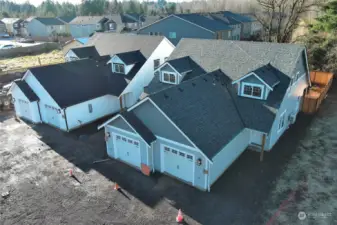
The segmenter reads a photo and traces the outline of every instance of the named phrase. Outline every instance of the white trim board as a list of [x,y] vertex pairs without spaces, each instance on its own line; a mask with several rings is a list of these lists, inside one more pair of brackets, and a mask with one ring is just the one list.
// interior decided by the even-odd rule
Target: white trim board
[[158,70],[162,69],[162,67],[166,66],[164,65],[169,65],[175,72],[181,76],[181,74],[168,62],[164,62],[164,63],[159,66],[159,67],[154,70],[154,72],[158,72]]
[[[178,84],[178,77],[176,73],[174,72],[165,71],[161,71],[160,74],[160,81],[164,83],[171,84]],[[169,81],[165,81],[164,78],[164,73],[171,75],[174,75],[175,79],[175,82],[173,83]]]
[[[256,74],[254,72],[250,72],[252,73],[249,73],[242,77],[237,80],[233,81],[232,84],[235,84],[244,79],[252,75],[253,75],[265,85],[272,91],[273,91],[273,88],[270,86],[264,81]],[[279,81],[275,84],[276,86],[279,82]]]
[[[264,99],[265,90],[263,85],[251,83],[242,82],[241,95],[242,96],[249,98],[257,99],[262,100]],[[261,97],[257,97],[252,95],[248,95],[244,94],[244,87],[246,86],[251,86],[252,88],[255,87],[260,87],[261,89]],[[253,88],[252,91],[253,93]]]

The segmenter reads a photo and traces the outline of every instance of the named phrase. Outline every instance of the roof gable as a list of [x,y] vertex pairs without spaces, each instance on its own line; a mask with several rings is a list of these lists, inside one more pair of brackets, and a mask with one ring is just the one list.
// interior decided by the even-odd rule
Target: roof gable
[[211,19],[199,14],[175,14],[175,16],[190,22],[213,32],[219,31],[222,30],[230,30],[233,28],[231,28],[225,24]]
[[135,64],[139,62],[143,62],[147,60],[146,59],[139,50],[134,51],[120,53],[117,53],[116,56],[118,56],[126,65],[130,65]]
[[85,46],[87,47],[74,48],[70,50],[77,54],[75,55],[81,59],[90,58],[96,58],[96,59],[100,57],[100,56],[95,47],[96,46]]
[[26,82],[27,81],[21,80],[13,82],[18,86],[18,87],[24,94],[30,102],[38,101],[39,99],[39,98],[30,87]]
[[60,20],[56,18],[50,17],[35,17],[34,19],[38,21],[47,26],[56,25],[65,25],[63,24],[65,23]]

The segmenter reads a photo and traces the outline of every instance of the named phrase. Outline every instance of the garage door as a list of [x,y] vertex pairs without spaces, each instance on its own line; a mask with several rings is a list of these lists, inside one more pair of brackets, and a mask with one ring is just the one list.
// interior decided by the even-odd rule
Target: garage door
[[117,156],[119,159],[123,161],[136,167],[140,168],[141,161],[140,150],[140,145],[139,141],[125,137],[125,136],[118,135],[114,135],[115,137],[115,145]]
[[163,168],[163,172],[165,172],[176,177],[181,179],[187,182],[193,183],[194,171],[194,156],[183,151],[166,146],[162,146]]
[[31,121],[32,121],[32,113],[30,108],[30,104],[29,102],[24,100],[18,99],[19,111],[20,116]]
[[60,113],[59,113],[57,108],[53,107],[54,106],[45,105],[45,109],[46,121],[45,121],[46,123],[54,126],[59,128],[60,126]]

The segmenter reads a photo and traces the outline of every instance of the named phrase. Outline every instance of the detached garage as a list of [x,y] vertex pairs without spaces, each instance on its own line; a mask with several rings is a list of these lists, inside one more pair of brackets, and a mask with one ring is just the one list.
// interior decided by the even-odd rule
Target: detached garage
[[38,103],[39,99],[38,97],[29,86],[25,81],[15,81],[9,91],[12,95],[12,100],[15,108],[16,114],[17,116],[27,120],[34,123],[39,123],[41,122],[41,118],[40,116]]

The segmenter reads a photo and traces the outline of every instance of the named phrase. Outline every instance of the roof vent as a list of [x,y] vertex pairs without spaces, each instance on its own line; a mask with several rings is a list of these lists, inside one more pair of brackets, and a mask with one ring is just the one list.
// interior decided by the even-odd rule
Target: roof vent
[[205,78],[202,79],[206,82],[207,82],[207,79]]

